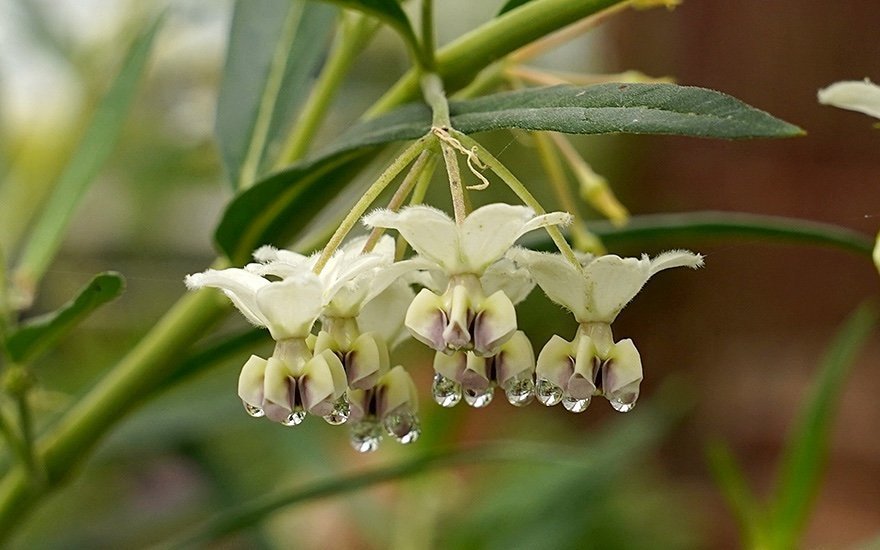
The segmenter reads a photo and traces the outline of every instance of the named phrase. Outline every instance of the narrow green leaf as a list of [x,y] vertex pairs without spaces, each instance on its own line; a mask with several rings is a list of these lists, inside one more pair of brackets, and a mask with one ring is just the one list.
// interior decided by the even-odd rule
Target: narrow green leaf
[[778,486],[772,510],[772,534],[777,548],[791,548],[797,546],[797,541],[809,516],[810,510],[821,481],[831,429],[844,384],[859,352],[876,325],[878,318],[877,308],[872,304],[864,304],[849,317],[824,356],[820,370],[815,378],[808,398],[793,431],[782,460]]
[[400,6],[397,0],[321,0],[365,13],[375,17],[386,23],[398,32],[410,48],[419,56],[420,46],[409,20],[406,14]]
[[235,5],[230,31],[225,67],[218,100],[216,120],[216,133],[223,162],[233,188],[243,188],[252,184],[279,151],[290,126],[295,110],[305,98],[311,81],[323,60],[336,12],[332,7],[303,0],[239,0]]
[[730,507],[740,526],[741,532],[746,539],[742,541],[743,547],[758,548],[763,532],[762,517],[763,508],[759,503],[749,488],[745,476],[736,461],[729,447],[723,441],[713,441],[707,448],[707,457],[710,469],[716,484]]
[[[666,83],[648,84],[607,83],[585,87],[571,86],[544,87],[494,94],[471,100],[450,102],[452,126],[466,134],[506,128],[555,131],[576,134],[658,134],[730,139],[773,138],[791,137],[803,134],[801,129],[754,108],[726,94],[708,89]],[[428,108],[421,104],[410,104],[354,129],[349,136],[350,140],[397,140],[418,138],[429,130],[431,117]]]
[[26,243],[15,276],[16,281],[26,292],[35,287],[47,268],[61,244],[65,230],[77,206],[102,166],[111,153],[122,129],[126,114],[135,97],[138,84],[147,64],[154,39],[163,18],[158,18],[135,41],[127,54],[120,72],[99,105],[82,139],[55,186],[44,208],[40,214]]
[[508,0],[500,9],[497,14],[496,17],[514,9],[531,1],[532,0]]
[[616,227],[607,221],[590,222],[589,229],[599,236],[607,246],[612,248],[622,244],[654,240],[669,243],[676,242],[683,246],[691,242],[708,240],[727,240],[735,238],[762,239],[777,241],[786,241],[833,247],[870,257],[873,243],[870,237],[845,227],[824,223],[800,219],[735,212],[706,211],[680,213],[633,216],[625,227]]
[[364,148],[320,157],[316,160],[299,163],[288,169],[274,174],[238,195],[227,208],[215,233],[215,239],[221,249],[234,265],[247,260],[254,249],[264,244],[282,246],[317,215],[325,204],[348,183],[367,160],[366,155],[371,149]]
[[10,334],[6,344],[11,358],[17,362],[29,362],[52,346],[75,327],[93,311],[102,305],[117,298],[124,291],[124,278],[117,272],[105,272],[95,276],[90,283],[80,290],[77,296],[72,300],[53,312],[28,320]]
[[[611,84],[583,88],[566,86],[533,89],[487,96],[480,99],[451,103],[453,126],[467,133],[504,128],[519,128],[582,133],[662,133],[702,137],[746,138],[751,137],[778,137],[798,135],[801,130],[720,92],[669,84]],[[300,196],[311,197],[309,190],[325,192],[338,190],[346,181],[327,177],[328,170],[355,170],[346,164],[362,156],[367,149],[394,141],[419,138],[429,132],[431,116],[426,105],[413,104],[358,126],[340,138],[337,144],[308,161],[272,175],[235,199],[226,211],[215,236],[220,247],[234,263],[243,261],[254,247],[265,243],[284,244],[282,235],[290,237],[291,231],[278,232],[285,221],[273,218],[283,214],[301,228],[297,216],[307,214],[293,204]]]

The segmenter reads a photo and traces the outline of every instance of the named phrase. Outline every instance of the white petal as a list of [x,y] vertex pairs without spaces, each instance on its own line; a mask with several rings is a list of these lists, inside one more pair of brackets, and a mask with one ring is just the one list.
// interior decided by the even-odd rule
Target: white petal
[[256,300],[260,309],[267,321],[267,326],[275,340],[290,338],[304,338],[309,335],[312,325],[322,311],[321,283],[313,273],[307,273],[269,284],[257,291]]
[[652,276],[662,270],[678,267],[688,267],[695,269],[702,267],[704,264],[702,255],[684,250],[673,250],[662,253],[651,260],[651,264],[650,275]]
[[250,405],[262,408],[264,396],[264,378],[268,361],[253,354],[242,368],[239,378],[238,385],[238,395],[242,400]]
[[258,290],[270,284],[267,280],[260,276],[242,269],[234,268],[230,268],[222,270],[209,269],[202,273],[188,275],[185,279],[186,286],[191,289],[197,289],[205,287],[220,288],[245,317],[252,323],[259,326],[267,326],[267,320],[258,307],[255,296]]
[[880,270],[880,233],[878,233],[873,251],[872,256],[873,261],[879,272]]
[[481,276],[486,267],[500,258],[524,232],[524,228],[534,216],[534,212],[531,208],[500,203],[494,203],[482,207],[467,215],[461,227],[461,252],[467,271]]
[[397,414],[407,412],[414,412],[418,411],[417,390],[410,374],[401,366],[396,366],[381,378],[379,384],[382,388],[377,395],[377,414],[381,420],[392,414]]
[[579,320],[587,314],[587,281],[582,273],[578,269],[559,254],[542,253],[520,248],[511,249],[509,256],[517,263],[526,267],[533,278],[549,298],[556,303],[572,311]]
[[823,104],[860,112],[880,119],[880,87],[866,79],[862,81],[843,81],[835,83],[818,91],[818,101]]
[[393,348],[404,340],[409,334],[403,323],[408,307],[415,297],[415,293],[404,280],[398,280],[387,288],[375,298],[362,307],[360,313],[357,317],[358,327],[362,333],[371,332],[376,332]]
[[566,212],[552,212],[536,216],[524,225],[520,233],[520,236],[528,232],[541,228],[556,225],[567,226],[573,222],[573,216]]
[[396,213],[389,210],[377,210],[364,217],[363,221],[367,226],[396,229],[417,253],[447,269],[453,269],[460,265],[458,233],[455,223],[446,213],[428,206],[417,205],[408,207]]
[[597,258],[585,266],[585,270],[589,297],[588,312],[585,318],[578,317],[579,322],[600,322],[611,323],[616,317],[620,311],[639,291],[651,275],[651,262],[645,255],[642,259],[630,258],[624,258],[614,255],[608,255]]
[[486,294],[490,295],[501,289],[507,295],[513,304],[518,304],[528,296],[536,284],[526,268],[518,267],[511,259],[503,258],[488,267],[480,278],[481,283]]

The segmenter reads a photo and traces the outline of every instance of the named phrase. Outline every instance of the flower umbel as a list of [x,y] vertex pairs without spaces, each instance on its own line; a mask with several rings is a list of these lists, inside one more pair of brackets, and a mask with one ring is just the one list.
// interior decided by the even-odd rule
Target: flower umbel
[[508,255],[516,262],[526,266],[536,282],[550,299],[570,310],[580,325],[574,339],[569,341],[555,335],[539,354],[536,367],[536,391],[539,401],[549,406],[562,402],[569,411],[578,412],[585,410],[594,394],[605,396],[618,411],[625,412],[632,409],[638,397],[642,373],[641,359],[632,341],[627,339],[615,343],[610,326],[622,309],[641,289],[650,277],[660,271],[675,267],[700,268],[703,264],[702,256],[688,251],[669,251],[650,260],[646,254],[639,259],[609,255],[598,257],[586,256],[581,266],[575,266],[557,254],[542,253],[524,249],[515,249]]

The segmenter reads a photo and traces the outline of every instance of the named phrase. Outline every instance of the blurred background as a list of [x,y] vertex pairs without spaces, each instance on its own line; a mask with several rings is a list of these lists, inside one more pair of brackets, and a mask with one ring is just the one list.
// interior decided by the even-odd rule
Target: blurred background
[[[584,446],[586,466],[493,464],[442,470],[398,483],[279,511],[258,526],[223,540],[224,548],[283,547],[732,548],[740,545],[737,527],[709,473],[704,451],[709,440],[727,440],[760,495],[772,490],[778,458],[826,347],[845,318],[866,298],[876,298],[880,278],[868,258],[833,249],[739,239],[725,242],[650,242],[611,251],[625,255],[687,247],[706,254],[706,269],[665,273],[651,281],[615,324],[615,336],[634,338],[643,358],[646,376],[639,407],[625,417],[598,400],[581,416],[535,404],[516,410],[498,397],[486,410],[442,409],[430,402],[430,353],[413,343],[404,344],[399,355],[422,387],[423,440],[408,448],[388,442],[373,456],[352,452],[343,431],[314,420],[292,430],[243,415],[234,387],[247,352],[149,401],[119,424],[71,484],[23,524],[14,546],[24,548],[135,547],[158,542],[233,505],[288,487],[405,458],[421,446],[500,440],[523,440]],[[215,256],[211,233],[230,195],[211,133],[232,2],[181,0],[145,3],[131,0],[0,0],[0,202],[2,235],[22,235],[31,214],[2,209],[11,194],[26,194],[35,205],[44,200],[133,36],[165,7],[168,11],[147,75],[118,145],[80,208],[60,256],[45,279],[32,313],[57,308],[99,271],[117,269],[129,280],[125,295],[99,312],[37,366],[41,420],[47,425],[138,340],[183,292],[183,275],[203,270]],[[535,62],[544,67],[584,72],[617,72],[632,69],[722,91],[806,129],[807,136],[791,140],[728,142],[666,137],[580,137],[573,140],[634,214],[715,210],[781,215],[832,223],[873,235],[880,226],[880,133],[864,115],[820,106],[815,91],[840,79],[880,78],[880,11],[875,0],[684,1],[676,10],[628,11],[586,36]],[[826,475],[802,547],[836,548],[862,545],[880,535],[879,340],[875,332],[848,379],[834,427]],[[351,123],[409,66],[399,40],[382,31],[358,60],[318,140],[325,144]],[[480,139],[540,196],[553,203],[528,141],[497,132]],[[439,43],[448,41],[491,17],[503,1],[436,1]],[[520,323],[538,349],[554,332],[571,338],[575,325],[536,291],[520,308]],[[434,185],[430,197],[440,206],[449,203],[442,185]],[[497,186],[478,201],[509,198]],[[220,331],[242,329],[245,322],[235,316]]]

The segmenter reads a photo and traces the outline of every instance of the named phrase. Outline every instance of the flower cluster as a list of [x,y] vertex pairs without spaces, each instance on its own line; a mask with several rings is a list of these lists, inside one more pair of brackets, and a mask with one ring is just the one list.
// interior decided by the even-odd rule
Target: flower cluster
[[[265,246],[254,253],[256,262],[239,269],[210,270],[186,277],[188,288],[221,288],[248,320],[269,330],[277,345],[269,360],[254,355],[244,364],[239,381],[239,394],[249,414],[289,425],[300,424],[308,413],[322,417],[330,424],[350,423],[353,448],[363,452],[376,449],[384,433],[404,444],[418,439],[417,392],[411,376],[402,366],[392,366],[389,351],[408,334],[435,350],[432,396],[439,405],[450,408],[463,399],[473,408],[490,404],[496,388],[501,388],[511,405],[524,406],[535,398],[549,406],[561,403],[570,411],[583,412],[593,396],[605,396],[618,411],[626,412],[635,405],[642,376],[641,360],[632,340],[613,341],[610,324],[653,274],[670,267],[701,267],[701,256],[685,251],[668,252],[653,259],[585,256],[572,263],[559,254],[541,253],[513,246],[522,235],[539,228],[570,223],[570,215],[560,212],[538,215],[530,208],[498,203],[479,208],[457,223],[442,211],[428,206],[411,206],[400,211],[378,210],[363,217],[366,227],[396,230],[416,253],[411,259],[395,261],[395,242],[384,235],[373,250],[364,251],[365,239],[356,239],[334,252],[322,269],[317,258]],[[528,337],[518,329],[515,306],[538,284],[550,299],[572,311],[580,327],[571,342],[555,335],[536,357]]]

